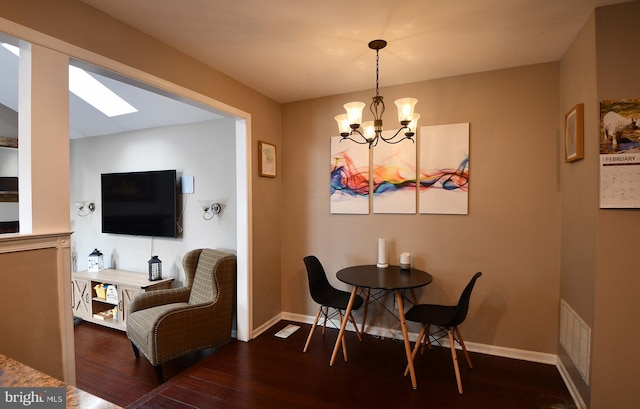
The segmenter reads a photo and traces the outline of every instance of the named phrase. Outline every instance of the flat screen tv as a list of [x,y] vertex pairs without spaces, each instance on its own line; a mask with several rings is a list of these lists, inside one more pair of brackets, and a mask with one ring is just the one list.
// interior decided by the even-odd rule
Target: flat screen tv
[[150,171],[101,174],[102,218],[102,233],[108,233],[160,237],[177,237],[177,179],[175,170],[164,170],[160,171]]

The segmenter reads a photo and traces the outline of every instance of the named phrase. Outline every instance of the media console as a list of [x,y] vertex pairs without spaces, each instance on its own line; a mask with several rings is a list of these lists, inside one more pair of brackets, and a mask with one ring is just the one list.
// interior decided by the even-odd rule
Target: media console
[[[147,274],[111,269],[96,272],[81,271],[72,273],[71,281],[72,289],[72,307],[74,316],[90,322],[124,331],[126,330],[126,319],[128,311],[128,306],[135,296],[143,292],[162,289],[167,289],[172,287],[173,278],[167,278],[155,281],[149,281]],[[115,293],[107,297],[105,292],[95,289],[102,284],[114,286]],[[113,316],[105,312],[114,311],[114,307],[116,312]]]

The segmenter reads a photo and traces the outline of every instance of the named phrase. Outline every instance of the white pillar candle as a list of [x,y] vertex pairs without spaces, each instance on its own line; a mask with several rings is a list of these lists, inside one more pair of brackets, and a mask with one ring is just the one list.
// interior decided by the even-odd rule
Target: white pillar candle
[[377,267],[379,267],[383,268],[388,267],[387,256],[386,240],[383,238],[379,238],[378,241],[378,256]]

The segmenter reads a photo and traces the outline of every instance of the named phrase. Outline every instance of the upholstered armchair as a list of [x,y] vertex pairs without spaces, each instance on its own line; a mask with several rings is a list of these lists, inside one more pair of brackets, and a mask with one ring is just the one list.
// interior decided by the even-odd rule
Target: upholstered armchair
[[145,292],[135,297],[129,307],[126,322],[126,332],[132,344],[134,354],[138,359],[140,350],[154,367],[159,381],[163,382],[161,364],[190,352],[223,345],[230,342],[235,303],[236,273],[236,257],[231,254],[211,249],[197,249],[189,252],[182,258],[186,279],[186,287]]

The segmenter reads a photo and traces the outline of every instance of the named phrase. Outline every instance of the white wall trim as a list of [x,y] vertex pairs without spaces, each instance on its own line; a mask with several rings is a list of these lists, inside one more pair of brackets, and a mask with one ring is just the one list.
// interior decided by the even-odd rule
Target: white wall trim
[[237,250],[238,260],[236,290],[237,294],[237,309],[236,315],[237,339],[243,341],[248,341],[253,338],[253,275],[252,271],[253,261],[252,232],[252,192],[251,177],[252,173],[251,148],[251,117],[245,118],[236,117],[236,180],[237,186],[236,190],[237,216]]
[[[481,353],[489,355],[516,359],[533,362],[556,365],[557,361],[557,355],[539,352],[510,348],[472,342],[464,342],[469,351]],[[367,334],[374,336],[402,340],[402,333],[400,330],[387,328],[367,326]],[[306,315],[296,314],[284,312],[280,314],[280,319],[310,324],[312,324],[315,317]],[[415,342],[418,334],[414,332],[409,332],[409,338],[411,342]],[[439,342],[445,347],[449,347],[448,340],[444,339]],[[347,330],[353,331],[353,327],[350,322],[347,326]],[[457,346],[458,350],[461,347]]]
[[281,320],[291,320],[287,318],[282,318],[282,314],[278,314],[260,326],[254,329],[253,332],[253,338],[255,338],[262,334]]
[[[581,397],[571,378],[557,355],[553,354],[518,349],[471,342],[464,342],[469,351],[489,355],[552,365],[556,366],[578,409],[588,409]],[[280,319],[290,321],[309,324],[313,323],[315,317],[306,315],[283,312],[265,324],[261,328],[260,334],[268,329],[268,327],[278,322]],[[367,334],[372,336],[402,340],[402,333],[400,330],[385,328],[367,326]],[[409,332],[409,338],[411,342],[415,342],[417,338],[417,333]],[[443,347],[449,347],[448,339],[444,339],[440,341]],[[349,323],[346,329],[353,332],[353,326]],[[456,349],[461,349],[458,345]]]
[[511,348],[478,343],[470,342],[466,342],[467,349],[470,351],[496,356],[522,360],[532,362],[555,365],[557,361],[557,355],[553,354]]
[[[310,316],[298,314],[282,312],[280,316],[282,320],[292,321],[296,322],[309,324],[313,324],[315,316]],[[339,322],[337,316],[332,320],[332,324],[327,320],[327,327],[332,328],[339,329]],[[346,330],[353,332],[355,332],[354,328],[351,322],[348,322]],[[374,335],[371,331],[371,328],[367,327],[367,334]]]
[[573,399],[574,403],[578,409],[586,409],[588,408],[578,390],[569,373],[559,357],[557,357],[556,365],[562,378],[570,393]]

